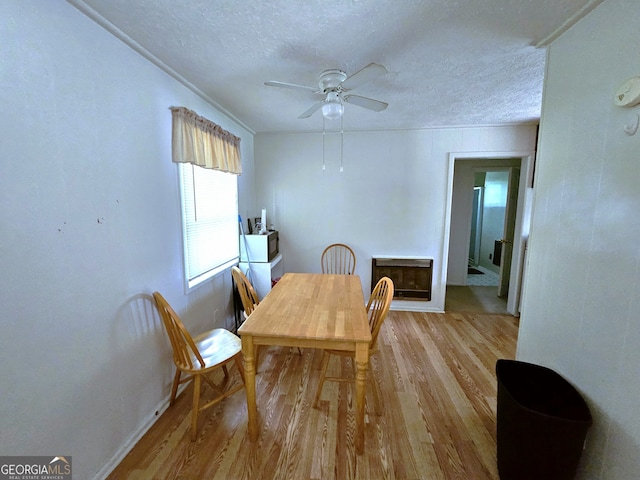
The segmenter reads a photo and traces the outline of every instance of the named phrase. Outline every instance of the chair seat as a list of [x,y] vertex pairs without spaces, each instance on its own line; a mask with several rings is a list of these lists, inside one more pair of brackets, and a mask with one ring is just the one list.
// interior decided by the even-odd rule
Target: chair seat
[[[203,333],[193,338],[199,352],[205,364],[204,368],[198,368],[191,371],[200,371],[214,368],[224,363],[228,362],[228,359],[241,352],[241,339],[226,329],[218,328]],[[200,365],[195,356],[191,356],[194,360],[193,364],[199,367]],[[191,370],[184,370],[188,372]]]

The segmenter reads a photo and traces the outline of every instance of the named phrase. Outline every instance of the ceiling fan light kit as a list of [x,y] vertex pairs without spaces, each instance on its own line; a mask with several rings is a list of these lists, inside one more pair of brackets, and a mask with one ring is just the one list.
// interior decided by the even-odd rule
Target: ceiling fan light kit
[[337,92],[331,92],[327,95],[327,99],[322,107],[322,113],[325,118],[329,120],[334,120],[340,118],[343,114],[344,110],[344,106],[341,101]]
[[317,89],[312,87],[276,81],[266,81],[265,85],[270,86],[310,91],[315,94],[323,95],[324,99],[315,103],[297,118],[303,119],[309,117],[318,110],[321,109],[324,118],[330,120],[341,118],[344,112],[344,102],[352,104],[369,110],[378,112],[384,110],[388,105],[387,103],[369,98],[356,95],[344,95],[345,93],[354,89],[363,84],[371,82],[380,76],[388,73],[384,66],[372,63],[349,77],[343,70],[334,69],[326,70],[320,75]]

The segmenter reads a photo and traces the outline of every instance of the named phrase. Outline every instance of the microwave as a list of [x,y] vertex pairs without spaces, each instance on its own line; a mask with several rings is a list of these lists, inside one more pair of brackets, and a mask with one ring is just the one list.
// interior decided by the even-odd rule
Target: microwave
[[279,239],[277,231],[270,231],[266,234],[252,234],[240,236],[240,262],[262,263],[271,262],[279,253]]

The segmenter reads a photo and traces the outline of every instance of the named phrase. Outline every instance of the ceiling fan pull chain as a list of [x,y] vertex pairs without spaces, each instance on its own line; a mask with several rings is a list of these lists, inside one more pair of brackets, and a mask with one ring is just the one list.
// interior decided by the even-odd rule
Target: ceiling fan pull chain
[[341,135],[340,142],[341,140],[340,151],[340,173],[343,173],[343,138],[344,134],[343,125],[343,116],[341,116]]
[[323,115],[323,117],[322,138],[322,151],[323,149],[322,156],[322,170],[324,171],[326,170],[325,159],[325,134],[326,136],[325,119]]

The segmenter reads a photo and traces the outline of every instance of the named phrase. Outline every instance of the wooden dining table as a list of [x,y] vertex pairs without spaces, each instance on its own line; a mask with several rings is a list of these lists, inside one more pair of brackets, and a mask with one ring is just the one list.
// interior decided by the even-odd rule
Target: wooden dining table
[[365,389],[371,334],[369,327],[360,278],[356,275],[312,274],[304,273],[286,273],[260,303],[238,330],[242,341],[248,414],[248,428],[250,440],[255,442],[258,437],[258,415],[256,393],[256,345],[275,345],[293,347],[355,351],[356,426],[355,451],[361,455],[364,450],[364,419]]

